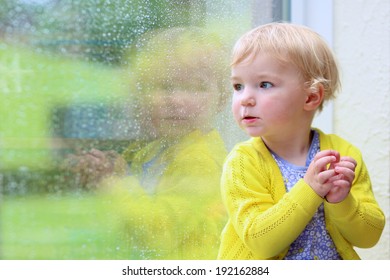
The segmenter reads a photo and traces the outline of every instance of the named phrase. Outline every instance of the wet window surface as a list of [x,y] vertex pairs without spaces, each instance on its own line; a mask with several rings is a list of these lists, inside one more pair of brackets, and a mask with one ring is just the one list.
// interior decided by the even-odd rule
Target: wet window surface
[[[219,237],[227,218],[219,193],[219,181],[224,159],[233,144],[246,138],[235,126],[230,114],[229,55],[233,42],[254,24],[256,1],[116,0],[0,0],[0,259],[216,259]],[[280,10],[281,1],[269,1],[271,13]]]

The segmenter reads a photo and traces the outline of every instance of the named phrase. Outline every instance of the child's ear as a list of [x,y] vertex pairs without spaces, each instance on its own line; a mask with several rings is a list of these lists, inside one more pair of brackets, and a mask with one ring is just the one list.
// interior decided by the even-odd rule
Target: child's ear
[[311,87],[307,89],[306,94],[307,94],[306,99],[304,106],[305,109],[309,111],[312,111],[318,109],[321,104],[323,100],[324,96],[324,89],[323,85],[319,83],[319,84],[314,87]]

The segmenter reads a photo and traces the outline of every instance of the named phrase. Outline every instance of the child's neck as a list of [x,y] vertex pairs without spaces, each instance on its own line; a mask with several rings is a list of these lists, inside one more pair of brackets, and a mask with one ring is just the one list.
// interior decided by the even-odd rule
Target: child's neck
[[309,131],[307,135],[302,135],[302,137],[289,138],[281,139],[278,141],[270,141],[264,138],[263,140],[267,147],[274,153],[288,162],[295,165],[300,166],[305,166],[309,149],[312,141],[313,136],[313,132]]

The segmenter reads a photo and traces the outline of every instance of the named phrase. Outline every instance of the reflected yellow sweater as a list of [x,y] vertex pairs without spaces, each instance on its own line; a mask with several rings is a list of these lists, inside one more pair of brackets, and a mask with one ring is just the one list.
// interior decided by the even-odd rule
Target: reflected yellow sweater
[[349,156],[357,160],[356,175],[350,193],[345,200],[337,204],[328,203],[314,192],[302,179],[287,194],[279,168],[261,138],[253,138],[236,146],[228,156],[224,166],[221,185],[222,197],[230,218],[222,233],[218,259],[283,259],[287,252],[291,243],[299,236],[320,205],[324,203],[326,227],[334,242],[338,252],[343,259],[360,259],[353,247],[369,248],[377,243],[382,233],[385,222],[384,214],[375,200],[368,172],[359,150],[348,142],[335,135],[327,135],[318,130],[320,137],[320,150],[333,149],[339,151],[342,156]]
[[[218,252],[219,239],[220,233],[227,219],[226,213],[219,194],[220,179],[222,172],[222,168],[227,152],[223,141],[218,132],[214,130],[207,133],[194,131],[177,142],[162,150],[160,141],[151,142],[133,155],[129,152],[125,153],[125,158],[132,161],[131,170],[133,175],[122,178],[108,178],[105,183],[112,192],[112,202],[117,208],[118,228],[123,234],[123,238],[127,244],[125,249],[128,259],[215,259]],[[147,162],[151,162],[148,184],[154,184],[150,191],[146,190],[143,184],[143,167]]]

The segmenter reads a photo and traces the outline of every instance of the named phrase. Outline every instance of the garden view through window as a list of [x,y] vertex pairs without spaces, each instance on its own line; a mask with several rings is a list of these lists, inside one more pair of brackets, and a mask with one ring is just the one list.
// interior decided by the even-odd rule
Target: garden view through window
[[216,259],[220,235],[227,218],[220,196],[219,182],[223,161],[234,143],[246,138],[235,126],[230,115],[229,61],[231,48],[238,36],[255,25],[275,20],[288,20],[289,1],[132,0],[0,0],[0,259]]

